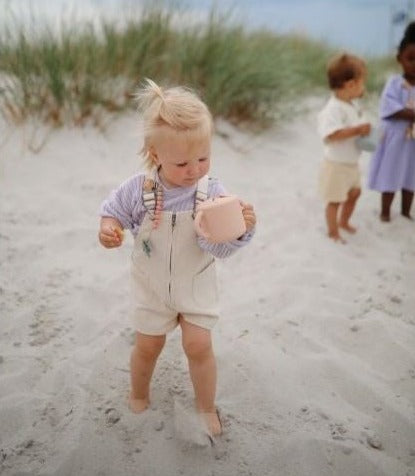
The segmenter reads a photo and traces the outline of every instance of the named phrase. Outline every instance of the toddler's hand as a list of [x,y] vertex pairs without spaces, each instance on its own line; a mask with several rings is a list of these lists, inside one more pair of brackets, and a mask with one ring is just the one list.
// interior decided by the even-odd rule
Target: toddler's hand
[[252,205],[250,204],[245,203],[241,202],[242,208],[242,212],[245,222],[247,231],[251,231],[254,227],[256,223],[256,216]]
[[122,243],[124,237],[124,233],[123,229],[118,226],[111,225],[103,223],[102,222],[99,234],[99,241],[104,247],[109,248],[119,247]]
[[371,128],[371,124],[369,123],[364,123],[366,124],[361,124],[359,127],[359,135],[362,136],[366,136],[370,134]]

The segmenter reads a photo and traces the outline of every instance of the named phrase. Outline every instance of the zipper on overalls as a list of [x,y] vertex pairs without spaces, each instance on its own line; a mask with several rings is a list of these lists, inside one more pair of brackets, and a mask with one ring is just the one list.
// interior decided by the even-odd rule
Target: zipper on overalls
[[[172,264],[173,244],[173,235],[172,238],[170,250],[169,270],[170,271],[169,290],[169,296],[171,299],[171,284],[172,268]],[[173,213],[172,218],[171,227],[172,225],[172,236],[176,223],[176,213]]]

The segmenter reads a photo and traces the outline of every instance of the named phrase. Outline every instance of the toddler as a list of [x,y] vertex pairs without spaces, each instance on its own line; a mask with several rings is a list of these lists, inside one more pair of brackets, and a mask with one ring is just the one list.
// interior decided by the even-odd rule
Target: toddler
[[390,222],[390,210],[395,192],[401,190],[401,214],[407,218],[411,218],[410,212],[415,188],[415,50],[415,22],[411,22],[407,27],[398,49],[397,59],[402,69],[403,74],[395,75],[389,79],[383,90],[380,103],[380,116],[382,120],[381,139],[372,157],[370,164],[368,182],[369,188],[381,192],[381,202],[380,221]]
[[126,180],[102,203],[99,241],[106,249],[122,245],[124,228],[130,229],[134,237],[131,272],[133,306],[132,317],[136,331],[135,343],[130,360],[131,387],[129,404],[132,411],[138,413],[147,409],[150,401],[150,381],[159,355],[165,343],[167,333],[179,325],[182,332],[182,344],[189,363],[189,371],[195,394],[195,404],[211,436],[220,435],[222,428],[215,404],[216,382],[216,366],[211,339],[211,330],[218,319],[218,298],[214,258],[225,258],[248,243],[253,235],[256,218],[252,205],[242,203],[246,232],[239,238],[226,243],[214,244],[195,234],[193,221],[197,205],[206,199],[227,194],[219,180],[208,177],[211,156],[212,118],[207,107],[194,92],[180,87],[164,89],[148,79],[138,94],[138,100],[143,113],[144,141],[142,152],[148,172],[136,175]]
[[356,138],[370,134],[370,124],[364,121],[362,112],[355,100],[363,95],[366,72],[366,67],[363,60],[353,55],[344,53],[334,57],[330,61],[327,68],[327,76],[332,95],[318,116],[318,130],[324,144],[324,159],[321,166],[320,175],[320,192],[326,204],[325,214],[329,237],[335,241],[346,242],[340,235],[339,228],[351,233],[356,233],[356,228],[350,224],[350,219],[361,191],[359,166],[358,161],[361,152],[356,143]]

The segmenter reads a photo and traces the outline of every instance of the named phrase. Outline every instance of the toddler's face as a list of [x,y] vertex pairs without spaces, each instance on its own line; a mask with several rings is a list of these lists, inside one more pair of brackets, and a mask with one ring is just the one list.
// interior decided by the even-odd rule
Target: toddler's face
[[354,79],[351,80],[347,82],[347,86],[350,99],[353,99],[358,98],[363,96],[365,89],[365,78],[366,77],[362,76],[361,77]]
[[415,44],[408,44],[404,49],[398,56],[398,60],[401,65],[406,79],[415,85]]
[[158,141],[156,146],[151,147],[151,151],[153,159],[156,165],[161,167],[159,173],[161,180],[166,187],[188,187],[196,184],[198,180],[208,173],[210,166],[210,138],[200,141],[190,141],[185,138],[180,137],[180,133],[175,136],[165,137]]

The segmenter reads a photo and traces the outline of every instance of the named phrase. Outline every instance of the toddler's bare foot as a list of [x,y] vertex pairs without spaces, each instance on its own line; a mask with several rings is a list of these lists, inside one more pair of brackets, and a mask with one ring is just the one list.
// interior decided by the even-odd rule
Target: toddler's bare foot
[[390,215],[381,214],[380,216],[380,220],[383,222],[390,222]]
[[336,242],[341,242],[339,243],[345,244],[346,242],[347,241],[343,239],[338,232],[329,232],[328,234],[329,238]]
[[203,421],[207,428],[209,435],[213,437],[218,436],[222,434],[222,427],[218,412],[219,411],[214,411],[216,412],[200,412],[201,418],[202,416]]
[[339,227],[352,234],[356,233],[357,229],[357,228],[347,223],[345,224],[339,224]]
[[409,214],[405,213],[402,213],[402,216],[412,221],[413,221],[413,217]]
[[129,401],[129,406],[130,410],[134,413],[140,413],[147,409],[149,405],[149,400],[148,398],[144,399],[137,399],[133,398],[130,394]]

